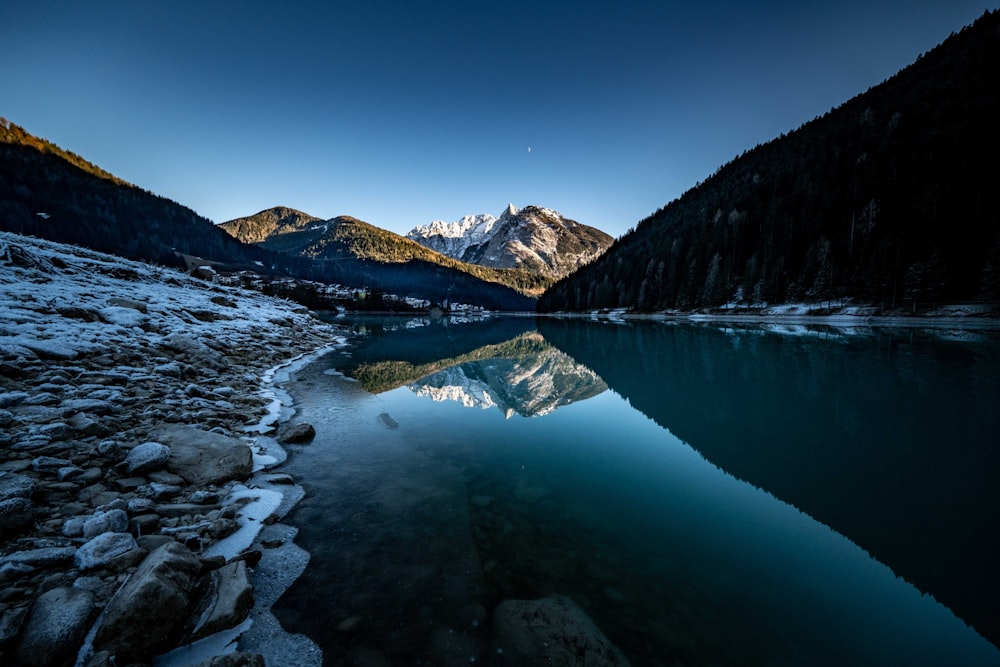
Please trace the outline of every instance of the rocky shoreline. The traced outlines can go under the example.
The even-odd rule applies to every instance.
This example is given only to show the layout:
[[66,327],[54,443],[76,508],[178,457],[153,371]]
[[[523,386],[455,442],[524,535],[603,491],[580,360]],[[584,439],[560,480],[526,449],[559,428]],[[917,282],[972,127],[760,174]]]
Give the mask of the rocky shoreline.
[[[320,656],[307,638],[285,634],[267,610],[309,559],[292,542],[296,530],[276,523],[303,495],[289,475],[267,471],[285,458],[272,433],[284,416],[272,386],[277,368],[341,342],[336,331],[299,306],[251,292],[221,287],[172,271],[31,238],[0,233],[0,627],[0,663],[30,665],[209,665],[263,665],[267,653],[286,652],[300,664],[319,664]],[[276,439],[292,441],[310,434],[278,431]]]

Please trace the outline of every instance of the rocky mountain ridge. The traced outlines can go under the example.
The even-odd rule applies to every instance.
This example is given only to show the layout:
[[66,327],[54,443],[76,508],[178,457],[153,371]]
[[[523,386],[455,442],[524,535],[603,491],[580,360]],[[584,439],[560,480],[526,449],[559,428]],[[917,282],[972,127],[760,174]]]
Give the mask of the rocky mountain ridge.
[[488,214],[468,215],[453,223],[438,220],[424,226],[419,226],[407,233],[406,237],[436,251],[462,261],[497,268],[521,268],[554,278],[561,278],[599,257],[613,242],[613,238],[601,231],[565,217],[551,209],[532,205],[520,209],[509,203],[498,218]]
[[[328,275],[344,274],[349,269],[355,274],[371,272],[371,283],[386,290],[409,296],[421,296],[432,301],[446,300],[492,306],[484,301],[501,304],[501,309],[533,310],[534,302],[527,297],[537,297],[551,282],[550,278],[516,268],[494,268],[460,261],[430,249],[412,240],[353,217],[344,215],[325,220],[285,207],[275,207],[256,214],[222,223],[220,227],[238,240],[287,256],[325,267]],[[338,281],[347,284],[346,277]]]

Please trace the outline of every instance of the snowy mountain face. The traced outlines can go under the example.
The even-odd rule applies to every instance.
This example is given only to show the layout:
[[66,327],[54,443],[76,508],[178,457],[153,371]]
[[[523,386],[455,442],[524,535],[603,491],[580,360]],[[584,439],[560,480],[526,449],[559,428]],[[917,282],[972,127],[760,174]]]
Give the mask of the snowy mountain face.
[[495,268],[521,268],[556,278],[565,276],[602,254],[612,244],[612,237],[596,229],[566,218],[554,210],[530,205],[520,210],[510,203],[498,219],[488,214],[466,216],[452,224],[437,220],[428,225],[415,227],[406,236],[427,247],[459,260]]

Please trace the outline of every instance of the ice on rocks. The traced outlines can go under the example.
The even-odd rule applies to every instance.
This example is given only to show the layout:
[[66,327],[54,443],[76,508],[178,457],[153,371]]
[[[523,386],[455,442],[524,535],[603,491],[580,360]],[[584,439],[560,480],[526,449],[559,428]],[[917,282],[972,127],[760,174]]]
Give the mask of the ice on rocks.
[[210,546],[204,553],[205,557],[221,555],[230,560],[251,546],[254,540],[264,525],[264,521],[280,507],[284,495],[276,491],[264,489],[251,489],[239,484],[226,501],[232,503],[246,499],[251,499],[240,511],[238,522],[240,526],[236,532]]

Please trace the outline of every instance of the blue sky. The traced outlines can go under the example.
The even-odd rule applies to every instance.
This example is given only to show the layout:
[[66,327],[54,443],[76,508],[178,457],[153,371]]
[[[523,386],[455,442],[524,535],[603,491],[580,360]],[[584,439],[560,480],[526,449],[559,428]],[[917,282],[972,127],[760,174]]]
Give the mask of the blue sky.
[[795,128],[891,75],[998,3],[969,0],[689,2],[389,2],[378,0],[317,3],[224,2],[211,0],[131,3],[18,1],[5,4],[0,23],[0,115],[149,190],[177,201],[218,222],[281,204],[324,218],[347,214],[400,233],[438,218],[451,221],[469,213],[498,213],[509,203],[543,205],[618,236],[741,152]]

